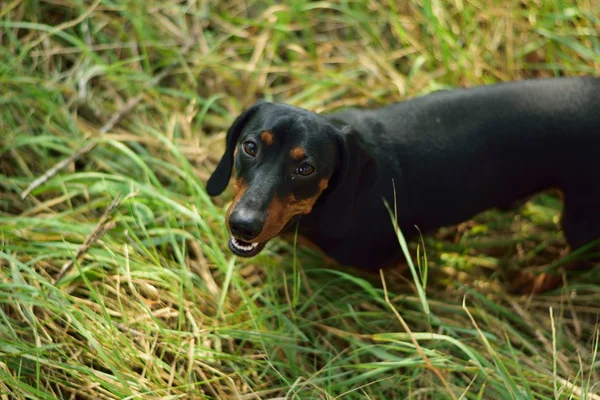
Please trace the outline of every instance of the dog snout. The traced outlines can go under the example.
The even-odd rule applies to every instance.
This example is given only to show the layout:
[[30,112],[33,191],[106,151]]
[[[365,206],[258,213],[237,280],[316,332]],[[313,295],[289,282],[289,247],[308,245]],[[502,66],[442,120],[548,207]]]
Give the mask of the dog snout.
[[250,242],[258,236],[262,230],[264,223],[264,219],[257,213],[244,209],[240,210],[235,210],[231,215],[229,219],[229,225],[232,235],[237,238],[245,241]]

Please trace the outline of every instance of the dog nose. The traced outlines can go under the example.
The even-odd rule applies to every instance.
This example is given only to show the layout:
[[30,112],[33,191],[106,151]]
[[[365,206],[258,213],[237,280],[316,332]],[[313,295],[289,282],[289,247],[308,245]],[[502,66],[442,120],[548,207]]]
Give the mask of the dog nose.
[[239,239],[250,242],[258,236],[262,230],[264,221],[257,214],[243,211],[235,211],[230,215],[229,224],[232,235]]

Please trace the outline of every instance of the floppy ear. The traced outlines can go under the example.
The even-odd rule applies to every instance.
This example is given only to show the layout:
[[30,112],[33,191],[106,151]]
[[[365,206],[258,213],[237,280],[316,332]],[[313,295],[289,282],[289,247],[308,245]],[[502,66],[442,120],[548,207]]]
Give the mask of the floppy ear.
[[226,138],[226,149],[220,161],[215,170],[208,180],[206,187],[207,193],[211,196],[216,196],[222,193],[228,185],[232,170],[233,164],[233,155],[241,132],[244,126],[257,109],[262,102],[261,100],[239,115],[229,129]]
[[338,236],[342,235],[352,224],[352,219],[362,195],[370,189],[378,179],[377,167],[374,159],[360,142],[357,133],[353,131],[351,127],[347,126],[337,133],[338,165],[330,181],[329,193],[326,200],[330,206],[325,214],[320,216],[321,224],[324,230]]

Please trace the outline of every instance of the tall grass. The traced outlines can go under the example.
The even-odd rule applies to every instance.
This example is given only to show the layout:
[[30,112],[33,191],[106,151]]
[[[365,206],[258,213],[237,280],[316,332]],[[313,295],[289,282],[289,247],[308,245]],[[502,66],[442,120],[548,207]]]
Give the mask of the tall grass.
[[[203,185],[221,153],[225,129],[242,109],[260,98],[287,102],[319,112],[350,106],[375,106],[440,89],[543,76],[597,74],[600,70],[600,5],[595,1],[407,1],[273,2],[205,1],[11,0],[0,3],[0,399],[264,398],[318,399],[600,399],[599,342],[600,281],[597,272],[565,276],[564,287],[544,295],[518,297],[505,290],[517,270],[539,272],[563,257],[566,247],[557,225],[561,202],[551,195],[541,195],[512,212],[489,211],[461,225],[427,236],[414,261],[418,280],[394,270],[371,276],[349,269],[330,266],[315,252],[274,240],[260,256],[250,260],[235,259],[226,248],[227,234],[222,220],[229,195],[211,201]],[[22,200],[26,187],[53,166],[87,145],[91,150]]]

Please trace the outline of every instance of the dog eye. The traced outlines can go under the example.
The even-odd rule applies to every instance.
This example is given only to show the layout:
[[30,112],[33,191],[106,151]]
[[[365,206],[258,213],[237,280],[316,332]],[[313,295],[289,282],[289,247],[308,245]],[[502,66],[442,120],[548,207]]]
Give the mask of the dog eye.
[[300,175],[305,176],[311,175],[314,171],[315,170],[313,166],[307,163],[303,163],[296,169],[296,173]]
[[243,148],[245,152],[249,155],[253,157],[256,156],[257,150],[257,146],[254,142],[248,141],[247,141],[243,143]]

